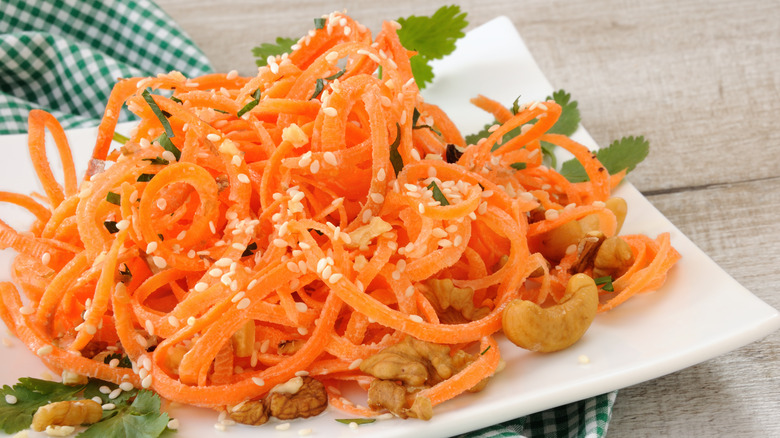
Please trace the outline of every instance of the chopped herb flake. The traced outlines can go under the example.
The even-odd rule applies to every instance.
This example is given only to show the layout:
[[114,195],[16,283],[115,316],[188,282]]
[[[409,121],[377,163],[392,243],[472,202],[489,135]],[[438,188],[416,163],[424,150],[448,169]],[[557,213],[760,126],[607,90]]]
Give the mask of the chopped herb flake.
[[163,148],[173,154],[177,161],[181,158],[181,151],[175,146],[166,133],[162,133],[156,140]]
[[400,173],[404,165],[403,160],[398,150],[401,140],[401,131],[400,124],[396,123],[397,133],[396,138],[390,147],[389,158],[395,172],[396,176]]
[[510,164],[510,168],[511,167],[517,170],[521,170],[526,169],[527,165],[525,162],[517,162]]
[[602,289],[609,292],[613,292],[614,290],[613,284],[613,280],[611,276],[605,276],[594,279],[594,281],[597,286],[602,285],[603,285]]
[[491,347],[492,346],[488,345],[485,350],[483,350],[480,354],[480,355],[484,355]]
[[150,93],[148,89],[142,93],[142,96],[159,120],[165,130],[165,134],[169,137],[174,137],[174,133],[171,126],[169,121],[165,116],[160,108],[154,100]]
[[151,174],[143,173],[139,175],[137,179],[137,182],[149,182],[155,175],[156,174]]
[[323,91],[325,86],[325,82],[324,79],[318,78],[316,81],[315,89],[312,95],[309,99],[309,100],[317,98],[322,92]]
[[336,419],[335,421],[339,422],[340,423],[349,425],[350,423],[354,423],[359,425],[368,424],[375,422],[377,420],[374,418],[354,418],[352,419]]
[[323,29],[326,23],[326,19],[324,18],[316,18],[312,21],[314,21],[315,28],[318,30]]
[[106,196],[106,201],[115,205],[119,206],[121,203],[121,197],[119,194],[109,191]]
[[259,104],[259,102],[261,95],[261,91],[259,87],[253,94],[253,100],[248,103],[242,108],[237,112],[237,117],[242,117],[245,113],[250,111]]
[[434,200],[438,201],[442,206],[450,205],[450,204],[445,196],[438,186],[434,180],[426,187],[432,191],[432,195]]
[[129,142],[129,138],[123,135],[116,132],[114,132],[113,136],[113,140],[119,143],[124,145],[128,140]]
[[145,161],[149,161],[151,164],[158,165],[165,165],[169,164],[169,161],[158,156],[159,157],[151,158],[145,158],[141,160]]

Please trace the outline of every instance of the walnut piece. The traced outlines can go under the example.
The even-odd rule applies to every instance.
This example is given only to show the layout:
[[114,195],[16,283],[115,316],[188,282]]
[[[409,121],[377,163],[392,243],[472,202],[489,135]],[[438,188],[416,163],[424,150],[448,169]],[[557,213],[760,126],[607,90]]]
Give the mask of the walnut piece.
[[[369,387],[368,398],[369,406],[375,409],[384,408],[403,418],[411,417],[428,420],[432,416],[432,403],[424,397],[411,397],[416,391],[433,386],[459,372],[476,359],[476,357],[461,350],[452,355],[450,346],[429,343],[407,336],[404,340],[395,345],[388,347],[364,360],[360,366],[360,370],[377,378]],[[471,391],[481,390],[486,384],[487,378],[473,387]],[[408,403],[413,400],[412,405]]]
[[476,308],[473,302],[474,289],[470,288],[461,288],[455,287],[451,279],[430,279],[426,282],[427,290],[422,290],[424,294],[435,308],[441,321],[447,323],[459,323],[468,322],[480,319],[489,314],[490,309],[486,307],[482,307]]
[[350,243],[345,246],[350,248],[358,248],[366,246],[374,239],[384,233],[392,230],[392,225],[377,216],[373,216],[368,224],[359,227],[349,233],[350,239]]
[[578,243],[577,251],[578,257],[574,264],[572,265],[571,270],[574,273],[581,273],[592,267],[598,251],[602,243],[605,239],[605,235],[599,231],[592,231],[585,234],[585,235]]
[[282,355],[291,355],[295,353],[301,349],[306,342],[302,340],[290,340],[288,341],[284,341],[279,343],[277,347],[277,352]]
[[83,424],[92,424],[101,420],[103,411],[100,404],[92,400],[88,400],[67,401],[55,402],[41,407],[35,412],[31,426],[34,431],[44,431],[49,426],[77,426]]
[[266,405],[270,414],[271,415],[282,420],[288,420],[296,418],[306,418],[317,415],[324,411],[327,407],[328,401],[327,393],[323,384],[319,381],[308,376],[304,376],[300,378],[304,381],[297,392],[293,393],[272,391],[265,399]]
[[266,404],[262,401],[248,401],[234,407],[228,407],[228,418],[238,423],[250,425],[260,425],[266,423],[270,417]]

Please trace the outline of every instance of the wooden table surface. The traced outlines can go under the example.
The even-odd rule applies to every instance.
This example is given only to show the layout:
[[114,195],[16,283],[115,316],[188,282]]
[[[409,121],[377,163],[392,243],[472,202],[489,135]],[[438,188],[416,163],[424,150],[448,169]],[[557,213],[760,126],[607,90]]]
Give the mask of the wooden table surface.
[[[651,154],[628,179],[679,228],[741,284],[773,307],[780,309],[780,128],[780,1],[726,1],[548,1],[475,0],[458,2],[469,15],[470,29],[502,14],[510,17],[553,87],[567,89],[579,103],[583,124],[600,145],[625,135],[644,135],[651,141]],[[780,332],[776,332],[762,340],[690,368],[619,391],[608,436],[780,436]],[[161,0],[157,1],[201,47],[219,72],[234,69],[251,76],[256,70],[250,49],[277,36],[300,36],[311,27],[312,18],[343,8],[368,27],[377,30],[382,19],[416,14],[429,14],[446,2],[401,0],[377,2],[338,1]]]

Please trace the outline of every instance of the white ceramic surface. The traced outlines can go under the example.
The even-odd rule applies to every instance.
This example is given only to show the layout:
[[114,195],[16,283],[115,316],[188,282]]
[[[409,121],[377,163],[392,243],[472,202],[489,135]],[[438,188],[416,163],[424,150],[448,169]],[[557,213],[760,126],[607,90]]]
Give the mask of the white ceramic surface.
[[[463,396],[437,407],[432,421],[396,420],[379,421],[353,430],[333,419],[347,417],[333,408],[313,419],[294,421],[288,431],[276,431],[273,422],[260,428],[237,426],[229,428],[231,437],[296,437],[300,429],[312,429],[312,436],[343,437],[447,437],[617,389],[661,376],[709,359],[760,339],[780,327],[780,314],[737,283],[668,221],[630,183],[623,183],[615,194],[628,200],[629,210],[624,232],[654,235],[670,231],[673,244],[683,256],[661,290],[633,298],[613,311],[600,315],[583,339],[568,350],[552,354],[535,354],[521,350],[502,339],[499,346],[507,366],[481,393]],[[428,101],[443,106],[464,133],[474,132],[491,120],[490,116],[468,104],[468,99],[481,93],[510,105],[518,94],[529,100],[543,99],[553,91],[509,19],[500,17],[472,31],[460,41],[456,52],[436,65],[436,82],[424,92]],[[36,185],[26,149],[26,136],[19,135],[0,138],[4,159],[0,163],[0,190],[27,191]],[[0,349],[5,360],[0,368],[0,384],[11,384],[23,376],[39,377],[45,369],[18,340],[13,339],[13,347]],[[213,427],[218,415],[212,411],[193,408],[176,408],[170,413],[181,421],[180,436],[192,437],[226,436]],[[77,162],[82,169],[91,150],[96,129],[70,130],[69,136]],[[14,206],[0,205],[0,217],[14,227],[30,222],[30,216]],[[0,278],[9,279],[10,250],[0,253]],[[589,146],[597,146],[581,127],[574,137]],[[591,362],[583,366],[578,362],[579,355],[587,355]]]

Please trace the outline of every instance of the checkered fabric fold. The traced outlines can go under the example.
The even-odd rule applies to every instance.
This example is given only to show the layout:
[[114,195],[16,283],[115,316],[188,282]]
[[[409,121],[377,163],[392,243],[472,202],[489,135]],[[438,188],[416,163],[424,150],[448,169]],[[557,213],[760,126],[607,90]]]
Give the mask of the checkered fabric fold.
[[[21,133],[27,130],[27,115],[32,108],[49,110],[66,128],[97,125],[112,87],[117,78],[154,75],[177,70],[188,76],[196,76],[212,72],[212,68],[207,58],[169,16],[153,3],[146,0],[103,0],[99,1],[55,0],[3,0],[0,12],[0,134]],[[128,120],[133,116],[124,110],[120,121]]]
[[[85,1],[67,0],[3,0],[0,10],[0,134],[24,133],[27,129],[27,113],[36,107],[49,111],[67,128],[97,125],[102,117],[105,102],[117,78],[154,75],[176,70],[189,77],[210,73],[213,69],[205,56],[174,22],[151,1],[141,0],[120,1],[116,0]],[[527,437],[546,437],[596,438],[605,436],[617,392],[613,392],[516,419],[462,435],[458,438]],[[120,120],[129,120],[133,115],[124,111]]]

